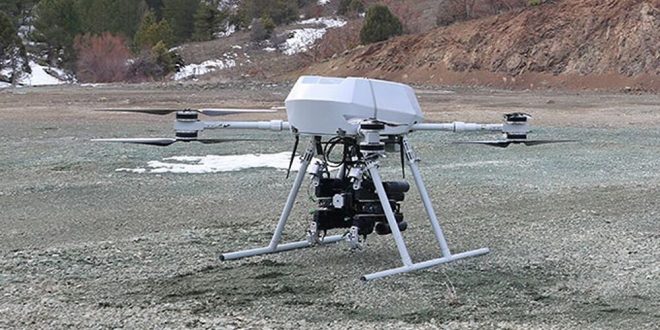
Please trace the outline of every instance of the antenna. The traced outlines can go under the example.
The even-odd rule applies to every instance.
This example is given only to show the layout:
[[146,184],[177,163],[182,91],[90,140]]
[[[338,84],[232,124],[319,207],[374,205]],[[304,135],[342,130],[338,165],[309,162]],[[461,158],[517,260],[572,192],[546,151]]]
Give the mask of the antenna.
[[374,119],[378,118],[378,111],[377,102],[375,94],[374,89],[372,82],[372,80],[368,78],[366,78],[369,83],[370,88],[373,101],[374,109],[374,113],[373,117]]

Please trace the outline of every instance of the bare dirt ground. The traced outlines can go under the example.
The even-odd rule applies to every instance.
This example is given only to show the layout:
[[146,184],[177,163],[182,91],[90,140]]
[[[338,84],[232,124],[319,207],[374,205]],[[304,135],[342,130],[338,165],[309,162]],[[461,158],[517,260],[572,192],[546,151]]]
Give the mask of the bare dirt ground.
[[[360,275],[399,265],[392,237],[370,237],[367,249],[353,254],[340,245],[221,263],[217,253],[267,244],[291,182],[281,171],[258,169],[216,174],[144,174],[116,172],[116,168],[144,166],[148,161],[179,155],[266,153],[290,150],[292,139],[286,134],[267,133],[272,143],[245,142],[215,146],[184,144],[165,148],[91,143],[93,137],[170,136],[172,117],[91,112],[94,108],[125,106],[280,106],[290,86],[253,84],[200,84],[30,88],[0,91],[0,229],[0,328],[371,328],[526,329],[530,328],[651,329],[660,324],[660,96],[589,93],[531,92],[421,87],[417,92],[428,121],[499,121],[501,114],[520,110],[534,114],[537,138],[579,139],[577,143],[503,149],[449,144],[454,140],[484,138],[480,135],[414,133],[411,138],[422,160],[423,173],[453,252],[489,246],[489,255],[368,283],[360,282]],[[404,234],[414,260],[439,256],[416,193],[410,192],[402,209],[410,225]],[[303,197],[296,206],[284,239],[302,239],[312,204]],[[205,136],[260,137],[256,132],[205,132]],[[386,161],[385,178],[400,177],[395,156]]]

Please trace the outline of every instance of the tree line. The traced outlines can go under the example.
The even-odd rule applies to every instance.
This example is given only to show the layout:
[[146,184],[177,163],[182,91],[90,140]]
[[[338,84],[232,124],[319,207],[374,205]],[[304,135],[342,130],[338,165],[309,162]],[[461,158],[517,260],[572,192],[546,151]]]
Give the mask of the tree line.
[[[76,74],[79,80],[101,82],[108,81],[158,79],[175,70],[183,62],[172,48],[185,42],[211,40],[230,25],[238,30],[251,28],[253,33],[261,29],[264,33],[259,35],[256,41],[267,39],[276,26],[299,20],[301,7],[316,5],[317,0],[243,0],[238,2],[238,7],[222,8],[219,0],[1,0],[0,5],[0,80],[14,82],[19,75],[30,70],[28,55],[44,64],[59,67]],[[377,12],[367,16],[363,41],[370,42],[387,39],[389,34],[401,34],[401,23],[384,8],[378,7]],[[349,16],[365,11],[361,0],[340,0],[338,14]],[[381,27],[375,26],[380,22],[384,23],[391,32],[383,32]]]
[[[242,0],[237,9],[223,10],[220,6],[220,0],[3,0],[0,4],[0,71],[12,73],[4,77],[0,76],[0,80],[14,80],[20,73],[29,71],[27,52],[32,54],[50,64],[84,76],[95,68],[81,67],[88,65],[93,58],[104,55],[93,53],[106,51],[106,56],[129,56],[133,64],[125,71],[141,76],[157,78],[174,70],[179,57],[169,49],[185,42],[210,40],[228,26],[233,25],[238,29],[247,28],[254,19],[270,19],[278,25],[297,20],[299,7],[314,0]],[[21,35],[19,30],[32,26],[29,34]],[[29,45],[26,52],[25,43]]]

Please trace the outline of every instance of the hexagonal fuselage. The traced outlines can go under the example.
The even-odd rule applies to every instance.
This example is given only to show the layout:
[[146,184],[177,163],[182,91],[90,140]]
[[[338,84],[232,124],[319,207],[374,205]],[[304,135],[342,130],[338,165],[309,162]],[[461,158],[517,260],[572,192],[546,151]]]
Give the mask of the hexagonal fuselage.
[[288,119],[293,128],[301,134],[308,135],[337,135],[342,132],[347,135],[356,135],[359,122],[368,119],[373,119],[394,125],[387,125],[383,135],[395,135],[407,133],[411,125],[422,122],[423,116],[419,104],[412,88],[404,84],[380,80],[353,77],[341,78],[314,76],[301,76],[293,87],[285,101]]

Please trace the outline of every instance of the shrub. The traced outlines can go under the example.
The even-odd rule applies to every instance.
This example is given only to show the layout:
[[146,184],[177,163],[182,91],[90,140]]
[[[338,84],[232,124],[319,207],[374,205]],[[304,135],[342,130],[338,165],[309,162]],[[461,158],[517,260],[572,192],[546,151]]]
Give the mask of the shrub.
[[451,0],[440,3],[438,11],[436,18],[436,26],[445,26],[451,24],[455,22],[464,20],[468,19],[469,11],[469,6],[464,5],[461,1]]
[[260,19],[253,19],[251,26],[251,41],[262,41],[270,38],[275,27],[275,23],[273,21],[270,17],[264,17]]
[[221,26],[227,18],[227,14],[221,11],[217,8],[217,4],[201,2],[194,17],[194,30],[193,39],[197,41],[203,41],[212,40],[215,34],[222,31]]
[[391,13],[387,6],[375,5],[368,9],[366,16],[365,22],[360,32],[360,39],[362,44],[365,44],[382,41],[386,40],[394,36],[401,35],[403,31],[402,25],[399,19]]
[[484,17],[497,14],[517,8],[524,7],[531,1],[537,0],[448,0],[440,2],[438,6],[436,18],[436,26],[445,26],[460,21]]
[[161,41],[149,50],[143,50],[141,54],[135,59],[132,62],[128,71],[128,80],[133,81],[156,80],[160,79],[172,72],[174,72],[181,61],[179,55],[174,52],[169,51],[163,42]]
[[160,42],[162,42],[166,45],[171,45],[173,42],[173,32],[168,22],[164,19],[159,22],[157,22],[155,14],[149,10],[144,16],[140,26],[134,37],[134,41],[135,45],[138,50],[149,49],[153,47]]
[[131,55],[124,38],[106,32],[98,36],[94,36],[89,34],[80,35],[75,38],[74,47],[77,52],[78,58],[76,62],[76,74],[80,81],[85,82],[111,82],[124,81],[127,75],[129,60]]
[[299,7],[298,0],[242,0],[239,5],[238,10],[238,16],[240,17],[241,25],[244,27],[253,23],[253,19],[258,18],[270,17],[276,25],[285,24],[297,20],[299,13],[298,9]]
[[312,63],[328,59],[334,56],[342,53],[359,45],[360,41],[359,35],[362,23],[358,20],[352,20],[342,27],[329,29],[320,41],[315,44],[313,48],[306,52],[299,54],[308,63]]
[[[23,73],[30,73],[30,68],[28,64],[28,60],[26,51],[21,40],[18,36],[17,32],[9,16],[0,10],[0,80],[7,80],[13,84],[21,77]],[[3,73],[7,75],[7,77],[3,77]]]
[[339,4],[337,12],[339,15],[350,16],[356,16],[364,12],[365,8],[363,2],[360,0],[341,0]]
[[403,33],[408,34],[412,34],[421,32],[423,30],[424,18],[421,17],[425,14],[423,12],[415,8],[415,5],[409,1],[401,1],[391,0],[384,3],[397,18],[399,18],[402,23],[403,27]]

